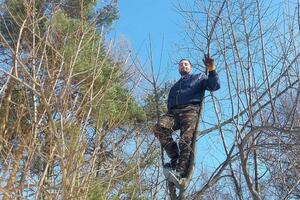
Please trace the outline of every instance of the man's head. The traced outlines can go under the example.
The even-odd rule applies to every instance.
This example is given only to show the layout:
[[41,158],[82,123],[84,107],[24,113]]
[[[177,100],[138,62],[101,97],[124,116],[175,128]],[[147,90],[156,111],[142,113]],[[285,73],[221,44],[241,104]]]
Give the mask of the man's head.
[[192,69],[190,61],[187,59],[181,59],[178,65],[178,69],[180,74],[182,75],[180,76],[183,76],[187,74],[191,73]]

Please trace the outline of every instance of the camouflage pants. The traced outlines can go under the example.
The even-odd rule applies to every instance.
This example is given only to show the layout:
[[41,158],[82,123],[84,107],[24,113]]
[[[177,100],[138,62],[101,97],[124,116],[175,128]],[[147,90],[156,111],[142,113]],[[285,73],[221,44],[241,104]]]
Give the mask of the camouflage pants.
[[[178,108],[172,109],[166,114],[161,117],[159,121],[155,126],[153,130],[154,134],[158,139],[172,161],[179,159],[178,163],[176,166],[176,171],[183,171],[187,170],[190,155],[192,151],[192,146],[191,148],[193,134],[197,126],[200,106],[196,105],[188,105]],[[179,150],[177,144],[172,137],[172,133],[180,128]]]

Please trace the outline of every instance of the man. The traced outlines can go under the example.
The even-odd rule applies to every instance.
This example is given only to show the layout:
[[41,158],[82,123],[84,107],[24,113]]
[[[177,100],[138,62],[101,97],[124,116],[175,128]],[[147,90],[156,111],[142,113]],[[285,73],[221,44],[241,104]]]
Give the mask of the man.
[[[167,163],[165,167],[169,167],[176,171],[175,173],[181,178],[187,177],[187,172],[189,165],[189,158],[193,148],[191,147],[193,134],[197,126],[200,109],[200,105],[204,98],[205,90],[214,91],[218,90],[220,87],[219,79],[215,69],[214,60],[207,55],[204,55],[203,61],[208,71],[208,77],[203,74],[192,75],[192,67],[190,61],[186,59],[182,59],[179,63],[178,67],[181,78],[172,87],[169,93],[168,100],[168,112],[160,118],[160,119],[153,129],[155,135],[158,139],[166,152],[170,159],[170,163]],[[180,132],[179,149],[177,144],[172,138],[171,134],[180,128]]]

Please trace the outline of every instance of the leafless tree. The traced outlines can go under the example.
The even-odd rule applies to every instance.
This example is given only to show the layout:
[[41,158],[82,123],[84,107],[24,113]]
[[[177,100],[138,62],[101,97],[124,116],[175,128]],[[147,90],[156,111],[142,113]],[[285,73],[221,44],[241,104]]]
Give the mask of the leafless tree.
[[[269,1],[208,1],[196,0],[192,2],[178,2],[178,11],[185,19],[186,36],[185,45],[180,49],[192,56],[198,69],[205,69],[201,64],[202,55],[210,48],[210,55],[215,58],[222,85],[221,91],[215,94],[209,94],[206,98],[205,107],[199,141],[208,140],[207,144],[212,156],[218,157],[220,165],[213,165],[216,170],[210,170],[211,176],[207,179],[196,173],[191,198],[197,199],[202,198],[207,199],[211,193],[211,188],[217,185],[222,185],[223,189],[215,191],[216,195],[231,191],[231,198],[246,199],[287,199],[299,197],[299,156],[297,156],[299,141],[299,62],[300,58],[299,47],[299,2],[283,1],[279,2]],[[223,149],[213,147],[217,144],[223,145]]]
[[[91,19],[86,17],[84,12],[90,8],[88,3],[93,1],[72,1],[68,2],[40,1],[1,1],[0,62],[1,91],[0,99],[0,199],[88,199],[135,198],[152,192],[142,184],[146,166],[151,165],[151,158],[147,152],[152,151],[151,141],[142,135],[143,110],[133,101],[134,86],[138,85],[138,79],[134,79],[128,73],[125,56],[119,57],[112,42],[105,42],[105,25],[98,26],[99,18],[104,17],[113,6],[108,5]],[[131,78],[135,83],[130,85],[127,79]]]

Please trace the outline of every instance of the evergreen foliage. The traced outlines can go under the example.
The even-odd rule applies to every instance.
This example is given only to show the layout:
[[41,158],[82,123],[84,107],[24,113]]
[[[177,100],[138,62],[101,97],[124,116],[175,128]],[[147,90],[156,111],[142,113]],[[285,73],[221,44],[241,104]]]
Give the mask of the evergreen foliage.
[[[105,143],[107,136],[117,133],[119,128],[130,128],[146,119],[145,112],[134,99],[130,88],[126,87],[127,78],[123,61],[113,59],[111,49],[105,43],[105,32],[118,17],[117,2],[96,6],[96,1],[90,0],[55,1],[41,0],[29,1],[6,0],[1,3],[0,46],[1,51],[7,53],[0,56],[0,62],[8,67],[7,73],[1,74],[1,85],[3,89],[1,94],[0,123],[1,138],[0,143],[1,161],[0,166],[7,175],[7,179],[1,183],[9,193],[14,190],[15,185],[21,185],[28,181],[26,178],[28,169],[36,182],[42,184],[45,189],[39,191],[40,184],[33,186],[31,194],[40,199],[50,198],[57,192],[61,198],[74,198],[80,195],[87,196],[91,199],[102,199],[109,191],[93,186],[106,181],[108,174],[100,179],[95,179],[96,171],[92,176],[87,169],[101,168],[112,158],[106,154],[109,150]],[[8,160],[14,160],[13,171],[9,171],[11,164]],[[51,188],[61,188],[54,192]],[[83,181],[87,186],[82,187]],[[4,199],[10,198],[7,194]],[[97,160],[97,166],[93,164]]]

